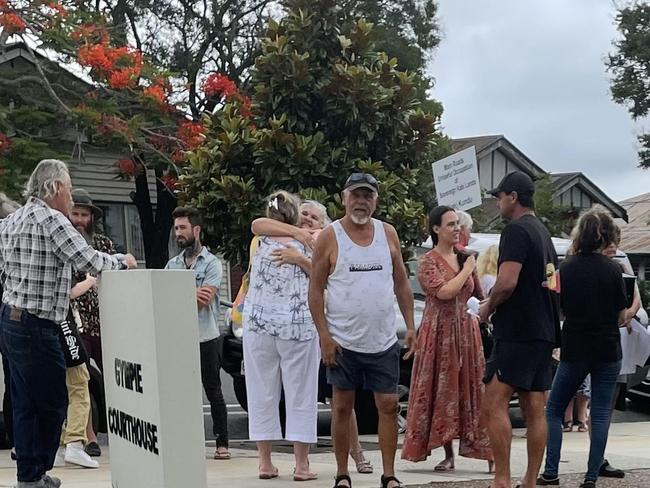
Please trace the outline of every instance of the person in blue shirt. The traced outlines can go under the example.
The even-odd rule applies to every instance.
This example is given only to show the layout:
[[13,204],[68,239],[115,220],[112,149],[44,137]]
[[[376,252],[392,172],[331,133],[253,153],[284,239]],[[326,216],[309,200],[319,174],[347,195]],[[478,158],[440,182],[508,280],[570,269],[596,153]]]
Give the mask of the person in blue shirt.
[[213,459],[231,459],[228,447],[227,410],[221,387],[220,372],[221,366],[218,351],[218,292],[223,273],[222,265],[219,259],[208,251],[201,243],[201,235],[202,223],[200,214],[194,208],[178,207],[173,213],[176,242],[183,251],[177,256],[169,260],[165,269],[176,270],[191,270],[195,272],[199,329],[201,374],[203,386],[211,407],[211,414],[213,422],[213,432],[216,438],[216,449]]

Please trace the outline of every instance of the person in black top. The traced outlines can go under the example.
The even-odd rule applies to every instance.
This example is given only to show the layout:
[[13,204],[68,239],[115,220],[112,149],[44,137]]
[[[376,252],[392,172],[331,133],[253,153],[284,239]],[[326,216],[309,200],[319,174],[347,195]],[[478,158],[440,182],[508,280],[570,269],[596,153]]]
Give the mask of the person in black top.
[[621,269],[617,264],[601,253],[615,240],[617,228],[611,217],[604,210],[596,208],[584,213],[579,220],[573,235],[572,254],[560,267],[561,285],[561,306],[565,319],[562,330],[561,359],[548,402],[546,413],[548,425],[548,444],[545,469],[537,485],[559,485],[558,470],[562,440],[562,425],[563,413],[576,390],[589,373],[591,377],[591,439],[587,473],[582,488],[594,488],[603,462],[609,427],[610,411],[622,358],[619,327],[625,327],[627,300]]
[[482,408],[488,419],[489,434],[495,461],[495,478],[492,488],[511,488],[510,455],[512,428],[508,413],[509,402],[514,392],[518,391],[527,422],[528,467],[520,487],[525,488],[535,487],[543,457],[547,433],[546,421],[544,416],[545,392],[552,387],[552,352],[559,342],[559,311],[556,270],[558,261],[549,232],[534,213],[534,183],[529,176],[521,172],[507,174],[497,188],[491,192],[497,199],[497,205],[502,216],[510,221],[502,233],[500,242],[497,279],[489,298],[480,304],[480,319],[486,323],[491,317],[495,342],[492,354],[486,365],[486,393]]

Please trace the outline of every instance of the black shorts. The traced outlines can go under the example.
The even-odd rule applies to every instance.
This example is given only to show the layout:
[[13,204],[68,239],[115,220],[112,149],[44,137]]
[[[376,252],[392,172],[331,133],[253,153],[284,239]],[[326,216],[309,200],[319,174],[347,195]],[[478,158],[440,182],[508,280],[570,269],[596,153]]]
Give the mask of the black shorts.
[[355,390],[360,387],[378,394],[397,394],[399,376],[400,344],[397,342],[385,352],[375,353],[362,353],[344,349],[336,356],[337,366],[327,368],[327,381],[331,386],[344,390]]
[[539,392],[551,390],[553,378],[553,362],[552,354],[554,347],[552,343],[544,341],[515,342],[496,340],[491,355],[486,364],[484,383],[488,384],[496,373],[499,381],[518,390]]

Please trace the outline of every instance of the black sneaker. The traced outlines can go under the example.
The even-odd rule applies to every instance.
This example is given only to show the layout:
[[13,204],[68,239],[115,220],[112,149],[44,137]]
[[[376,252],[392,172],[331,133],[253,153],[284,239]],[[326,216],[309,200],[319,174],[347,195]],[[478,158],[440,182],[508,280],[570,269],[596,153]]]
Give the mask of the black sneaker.
[[88,442],[85,447],[84,450],[89,456],[94,457],[100,457],[101,455],[101,451],[100,447],[97,442]]
[[584,481],[580,486],[579,488],[596,488],[596,482],[594,481]]
[[548,478],[543,474],[537,479],[536,484],[538,486],[548,486],[552,485],[559,486],[559,477],[553,478],[554,479]]
[[625,477],[625,474],[622,470],[612,467],[606,459],[604,461],[599,471],[599,477],[614,478],[621,479]]

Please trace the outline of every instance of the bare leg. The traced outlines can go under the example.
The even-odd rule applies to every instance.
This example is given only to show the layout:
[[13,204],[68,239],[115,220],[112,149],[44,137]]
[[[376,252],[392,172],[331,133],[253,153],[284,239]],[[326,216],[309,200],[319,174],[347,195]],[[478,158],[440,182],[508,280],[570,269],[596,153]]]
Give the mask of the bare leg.
[[97,437],[95,432],[94,431],[92,421],[92,411],[90,416],[89,414],[89,416],[86,430],[87,443],[93,442],[97,442]]
[[[349,475],[348,464],[348,460],[350,445],[350,433],[349,431],[351,414],[354,408],[355,394],[355,390],[344,390],[333,387],[332,410],[332,434],[337,467],[337,476],[344,475]],[[340,483],[348,483],[344,481]]]
[[545,392],[520,392],[522,398],[527,420],[527,451],[528,459],[527,470],[521,485],[524,488],[535,488],[537,479],[543,459],[547,438],[547,424],[544,409],[546,401],[546,397]]
[[295,474],[301,476],[311,476],[312,474],[309,468],[309,457],[310,444],[299,442],[294,442],[294,453],[296,464],[296,469]]
[[573,413],[575,396],[570,402],[565,411],[564,418],[564,424],[566,424],[570,426],[570,430],[569,429],[568,427],[563,427],[564,431],[568,431],[567,432],[573,429]]
[[364,474],[371,474],[373,470],[372,464],[365,458],[363,449],[360,443],[356,415],[354,410],[352,410],[350,418],[350,424],[349,428],[350,438],[350,454],[357,467],[357,472]]
[[[385,477],[395,476],[394,465],[397,448],[398,428],[397,424],[398,404],[398,396],[395,394],[384,394],[374,393],[375,401],[379,416],[379,423],[378,434],[383,466],[383,473]],[[390,482],[387,488],[391,488],[398,485],[396,482]]]
[[511,488],[510,456],[512,435],[512,428],[508,412],[509,402],[514,390],[511,386],[500,382],[495,375],[486,387],[483,405],[483,413],[488,420],[488,431],[495,462],[495,477],[491,488]]
[[257,445],[259,457],[259,471],[260,475],[266,475],[274,473],[276,469],[273,465],[271,459],[272,445],[272,441],[258,441]]

